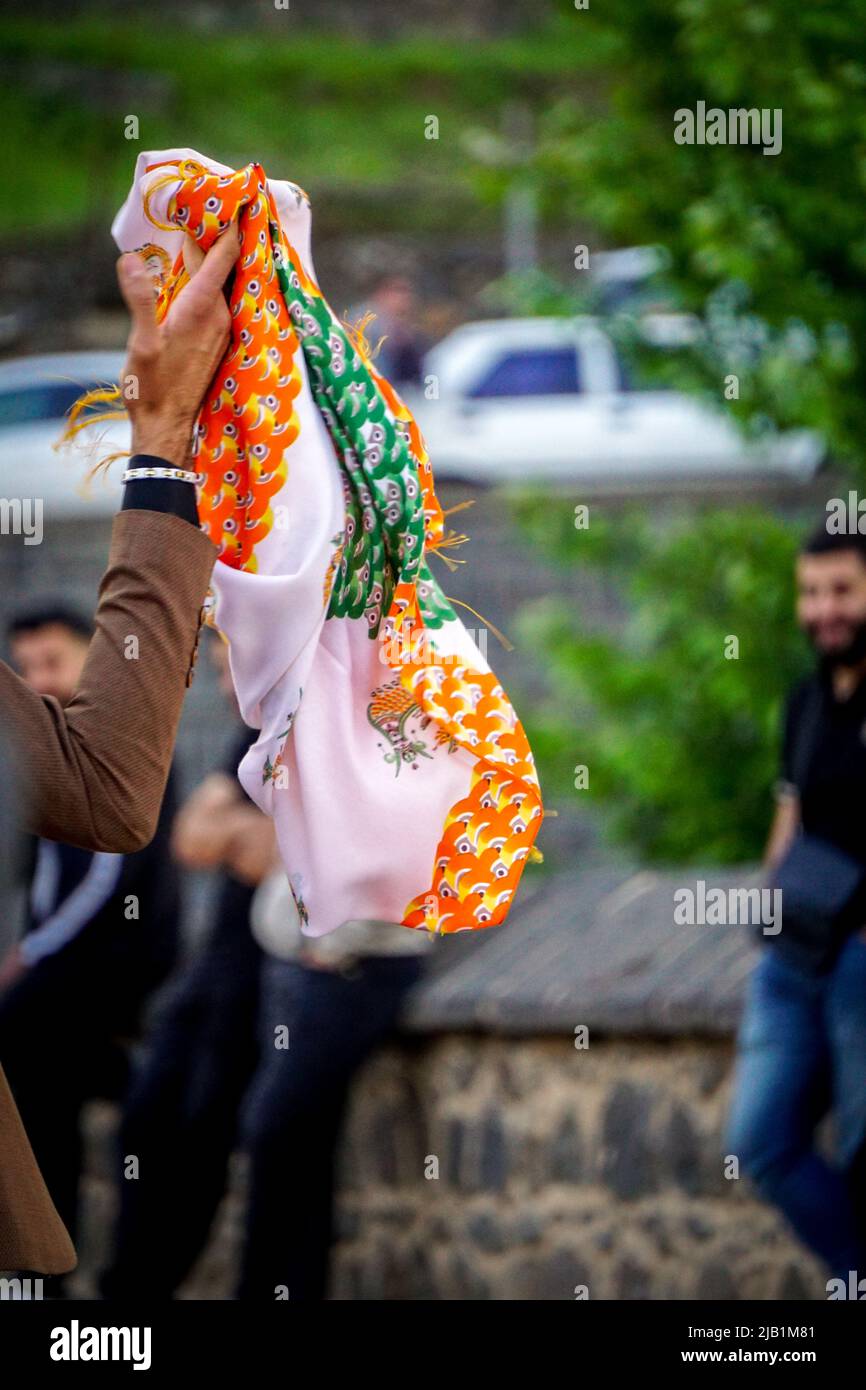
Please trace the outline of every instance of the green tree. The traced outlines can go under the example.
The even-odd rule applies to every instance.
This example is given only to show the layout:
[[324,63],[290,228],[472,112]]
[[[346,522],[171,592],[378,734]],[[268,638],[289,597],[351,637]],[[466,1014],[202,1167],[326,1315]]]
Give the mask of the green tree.
[[[594,55],[592,84],[582,83],[540,112],[532,171],[541,206],[549,217],[569,210],[576,227],[595,226],[602,246],[652,244],[665,248],[676,304],[699,315],[704,329],[695,351],[644,363],[644,370],[681,389],[704,392],[749,432],[805,427],[820,430],[837,465],[853,484],[866,482],[866,225],[861,208],[866,177],[866,5],[860,0],[797,4],[782,0],[607,0],[571,15]],[[569,566],[593,565],[619,586],[629,617],[616,640],[585,633],[579,614],[550,599],[523,612],[522,629],[551,670],[551,698],[531,726],[547,785],[570,786],[575,764],[589,764],[589,793],[605,804],[613,833],[650,859],[741,861],[757,854],[767,829],[770,784],[776,775],[781,698],[807,659],[791,618],[794,538],[786,524],[758,511],[698,511],[674,526],[658,527],[637,516],[601,524],[595,507],[590,531],[574,534],[570,509],[524,497],[517,512],[539,544]],[[770,156],[757,145],[678,144],[674,138],[676,111],[710,107],[779,110],[782,118],[782,149]],[[725,660],[724,637],[739,637],[739,659]],[[561,275],[565,291],[579,293],[580,272]],[[725,377],[738,377],[739,399],[724,398]]]
[[[754,508],[681,516],[663,525],[638,511],[605,520],[592,508],[588,530],[574,531],[572,508],[527,494],[517,504],[518,515],[529,533],[571,571],[585,564],[604,573],[623,598],[627,619],[616,635],[587,633],[579,608],[553,596],[523,607],[517,633],[540,654],[549,676],[549,697],[527,720],[546,792],[598,799],[607,809],[610,833],[651,861],[743,863],[757,856],[767,831],[772,783],[778,775],[779,730],[783,693],[804,670],[805,647],[791,620],[796,539],[783,523]],[[588,768],[588,786],[575,788],[576,770]]]
[[[593,86],[554,102],[540,115],[534,174],[544,209],[593,223],[610,244],[656,243],[666,247],[683,304],[707,318],[710,332],[694,379],[681,372],[682,384],[702,385],[721,402],[723,376],[732,371],[740,378],[740,399],[728,406],[746,423],[815,427],[824,434],[835,456],[866,479],[866,393],[863,389],[866,334],[866,222],[862,210],[866,181],[866,5],[860,0],[792,4],[786,0],[609,0],[572,15],[594,56]],[[782,150],[766,156],[759,145],[676,144],[674,114],[701,101],[709,107],[781,111]]]

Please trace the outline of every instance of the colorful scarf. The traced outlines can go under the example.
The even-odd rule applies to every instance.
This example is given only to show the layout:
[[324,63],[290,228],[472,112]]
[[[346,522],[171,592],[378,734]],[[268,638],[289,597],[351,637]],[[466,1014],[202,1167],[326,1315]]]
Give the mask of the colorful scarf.
[[348,920],[374,919],[444,934],[503,922],[541,824],[542,804],[532,751],[507,696],[432,575],[427,558],[448,542],[423,441],[409,409],[370,361],[363,335],[345,329],[316,284],[310,251],[310,203],[304,191],[289,182],[269,182],[258,163],[235,172],[188,149],[141,154],[132,189],[111,230],[122,251],[137,250],[158,274],[160,317],[186,281],[182,242],[189,235],[204,252],[231,221],[239,221],[243,243],[230,294],[231,341],[196,425],[201,524],[220,551],[213,579],[214,621],[229,642],[231,671],[243,718],[260,733],[238,768],[244,789],[272,819],[304,933],[321,936]]

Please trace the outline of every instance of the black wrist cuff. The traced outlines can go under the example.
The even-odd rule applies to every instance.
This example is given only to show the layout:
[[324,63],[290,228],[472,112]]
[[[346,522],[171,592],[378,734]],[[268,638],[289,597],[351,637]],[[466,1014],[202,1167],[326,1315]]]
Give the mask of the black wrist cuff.
[[[125,484],[121,510],[139,509],[174,514],[198,527],[199,519],[195,485],[180,479],[152,477],[131,480]],[[153,467],[168,468],[176,466],[161,458],[144,454],[135,454],[129,459],[128,468]]]

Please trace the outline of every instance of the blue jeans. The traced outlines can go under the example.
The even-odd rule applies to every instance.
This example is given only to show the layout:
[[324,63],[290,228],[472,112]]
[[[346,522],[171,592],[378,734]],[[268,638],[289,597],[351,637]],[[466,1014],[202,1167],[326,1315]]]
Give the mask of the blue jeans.
[[[750,979],[739,1033],[733,1098],[725,1135],[725,1153],[734,1154],[761,1194],[781,1210],[801,1240],[825,1261],[834,1276],[845,1278],[851,1269],[866,1276],[866,1238],[862,1221],[864,1141],[866,1134],[866,940],[855,934],[846,940],[831,971],[822,976],[808,976],[768,946]],[[829,1163],[814,1148],[815,1129],[829,1109],[833,1115],[835,1162]]]

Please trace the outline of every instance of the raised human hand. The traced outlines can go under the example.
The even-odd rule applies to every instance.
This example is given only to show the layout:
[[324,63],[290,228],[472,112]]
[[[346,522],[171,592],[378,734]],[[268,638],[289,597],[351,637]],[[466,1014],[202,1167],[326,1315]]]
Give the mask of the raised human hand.
[[224,292],[225,283],[239,255],[240,241],[236,224],[231,224],[204,256],[193,246],[188,263],[192,276],[173,300],[161,324],[156,319],[153,280],[137,253],[125,253],[117,263],[118,281],[132,320],[121,390],[132,424],[132,453],[154,455],[176,466],[184,466],[188,458],[193,428],[202,401],[229,343],[230,313]]

